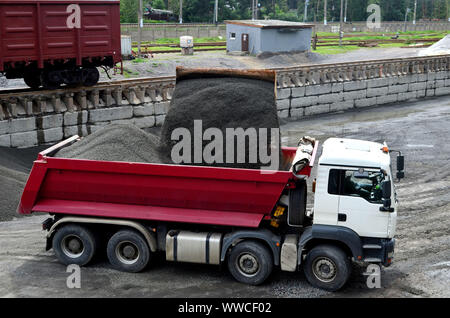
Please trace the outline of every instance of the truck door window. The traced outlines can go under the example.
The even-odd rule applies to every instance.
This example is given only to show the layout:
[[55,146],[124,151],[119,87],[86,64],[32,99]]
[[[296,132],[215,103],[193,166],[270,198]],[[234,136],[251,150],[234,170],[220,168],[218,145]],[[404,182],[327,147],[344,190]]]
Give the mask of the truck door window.
[[382,198],[381,183],[384,179],[383,173],[379,172],[370,172],[360,173],[357,171],[346,170],[344,174],[344,178],[342,182],[342,190],[341,194],[351,196],[357,196],[361,197],[370,202],[375,203],[382,203]]
[[382,198],[381,183],[384,179],[383,173],[378,171],[376,172],[366,171],[362,173],[354,170],[331,169],[329,174],[328,193],[349,196],[361,197],[372,203],[382,203]]

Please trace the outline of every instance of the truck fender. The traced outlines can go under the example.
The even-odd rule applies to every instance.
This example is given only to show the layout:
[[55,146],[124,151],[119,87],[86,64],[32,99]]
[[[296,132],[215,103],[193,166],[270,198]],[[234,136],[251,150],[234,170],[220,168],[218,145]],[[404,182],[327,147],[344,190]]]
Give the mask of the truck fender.
[[223,239],[221,251],[221,262],[224,262],[228,250],[230,246],[237,243],[241,240],[248,239],[253,239],[260,240],[266,242],[269,246],[272,252],[274,260],[274,265],[279,265],[280,254],[281,242],[281,238],[273,233],[266,229],[261,229],[257,230],[241,230],[229,233],[224,236]]
[[[312,225],[304,230],[300,238],[299,243],[299,251],[302,251],[308,242],[315,239],[319,239],[338,242],[345,244],[350,250],[355,260],[359,260],[363,257],[363,252],[361,240],[358,234],[352,230],[346,227],[330,225]],[[298,264],[301,264],[302,257],[302,253],[300,252],[298,258],[299,256]]]
[[135,229],[143,235],[149,245],[151,251],[153,252],[157,251],[157,243],[155,238],[153,234],[140,223],[128,220],[118,219],[107,219],[97,218],[75,217],[65,217],[60,219],[53,224],[47,234],[47,240],[49,240],[52,236],[58,226],[64,223],[75,223],[98,224],[105,224],[112,225],[127,226]]

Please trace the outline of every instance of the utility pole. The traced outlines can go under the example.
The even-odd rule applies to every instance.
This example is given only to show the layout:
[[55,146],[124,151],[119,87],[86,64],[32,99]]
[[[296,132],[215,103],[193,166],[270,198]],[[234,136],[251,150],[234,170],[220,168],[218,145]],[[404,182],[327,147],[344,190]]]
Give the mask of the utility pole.
[[307,20],[307,7],[308,9],[309,0],[305,0],[304,15],[303,22],[306,22]]
[[255,0],[252,0],[252,20],[255,20]]
[[407,30],[407,16],[410,11],[410,8],[406,8],[405,15],[404,28],[404,32],[408,31]]
[[324,25],[327,25],[327,0],[324,0]]
[[414,26],[416,23],[416,16],[417,4],[417,0],[415,0],[414,5],[414,9],[413,22]]
[[339,46],[342,46],[343,30],[343,1],[345,0],[341,0],[340,3],[340,22],[339,39]]
[[348,22],[347,21],[347,12],[348,0],[345,0],[345,4],[344,19],[344,23]]
[[139,56],[141,53],[141,47],[142,37],[143,19],[143,0],[139,0],[139,4],[138,19],[138,50]]
[[182,24],[183,22],[182,16],[182,12],[183,0],[180,0],[179,3],[179,23]]
[[218,0],[215,0],[214,18],[214,23],[217,24],[218,22]]

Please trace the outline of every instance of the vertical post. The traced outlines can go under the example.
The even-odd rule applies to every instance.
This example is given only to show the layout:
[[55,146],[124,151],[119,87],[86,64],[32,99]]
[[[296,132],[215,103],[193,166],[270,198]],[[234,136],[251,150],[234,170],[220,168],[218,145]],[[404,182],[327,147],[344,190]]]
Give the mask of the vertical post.
[[327,25],[327,0],[324,0],[324,25]]
[[404,32],[408,31],[407,30],[407,18],[408,12],[411,10],[408,8],[406,8],[405,15],[404,28]]
[[182,12],[183,0],[180,0],[179,3],[179,23],[181,24],[183,23]]
[[339,46],[342,46],[343,30],[343,1],[345,0],[341,0],[340,3],[340,21],[339,38]]
[[416,16],[417,4],[417,0],[415,0],[414,5],[414,9],[413,22],[414,26],[416,23]]
[[254,13],[255,0],[252,0],[252,20],[256,19],[255,18]]
[[217,24],[218,22],[218,0],[215,0],[215,4],[214,17],[214,23]]
[[143,0],[139,0],[139,4],[138,19],[138,50],[139,56],[141,53],[141,47],[142,37],[143,19]]
[[303,22],[306,22],[307,20],[307,7],[308,9],[309,0],[305,0],[304,15]]
[[347,21],[347,12],[348,0],[345,0],[345,4],[344,19],[344,23],[348,22]]

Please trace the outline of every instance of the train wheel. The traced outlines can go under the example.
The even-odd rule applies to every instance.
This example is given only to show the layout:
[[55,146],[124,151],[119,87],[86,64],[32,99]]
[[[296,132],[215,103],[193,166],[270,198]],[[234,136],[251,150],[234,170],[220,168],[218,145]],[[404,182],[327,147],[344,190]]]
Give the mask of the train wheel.
[[82,72],[83,72],[83,84],[86,86],[94,86],[99,80],[100,76],[99,72],[97,68],[84,68]]
[[38,73],[30,72],[29,74],[25,74],[24,77],[25,84],[31,88],[36,89],[38,89],[41,85],[41,78],[40,73]]
[[47,89],[55,89],[59,88],[61,84],[58,80],[58,78],[50,72],[51,73],[45,73],[41,75],[41,82],[43,87]]

